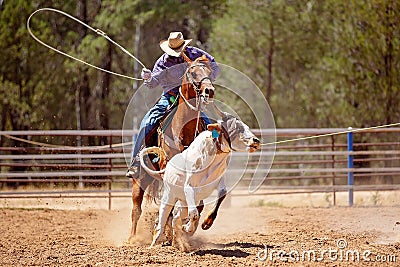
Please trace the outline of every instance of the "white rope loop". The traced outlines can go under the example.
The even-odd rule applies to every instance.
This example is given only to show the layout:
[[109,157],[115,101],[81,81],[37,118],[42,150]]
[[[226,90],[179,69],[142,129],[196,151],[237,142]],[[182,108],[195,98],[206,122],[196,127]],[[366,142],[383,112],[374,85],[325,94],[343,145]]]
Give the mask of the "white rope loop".
[[120,48],[124,52],[135,60],[144,68],[146,67],[142,62],[123,47],[114,41],[109,37],[108,37],[106,33],[99,29],[96,29],[76,18],[62,11],[56,9],[50,8],[42,8],[33,12],[29,17],[27,21],[27,29],[30,35],[38,42],[44,46],[54,51],[67,57],[89,66],[101,71],[114,75],[128,79],[140,81],[144,79],[133,77],[118,73],[107,70],[91,64],[80,59],[72,56],[49,45],[44,42],[34,35],[30,27],[30,21],[33,16],[37,13],[43,11],[49,11],[56,12],[68,17],[86,27],[92,31],[102,36],[112,43]]

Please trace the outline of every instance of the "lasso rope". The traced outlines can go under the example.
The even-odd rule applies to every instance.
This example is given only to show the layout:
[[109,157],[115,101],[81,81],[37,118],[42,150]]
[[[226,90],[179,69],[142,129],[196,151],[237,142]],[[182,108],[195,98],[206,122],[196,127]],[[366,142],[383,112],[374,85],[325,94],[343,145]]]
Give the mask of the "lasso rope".
[[362,128],[355,129],[349,128],[349,130],[331,133],[318,135],[304,137],[291,139],[266,143],[260,144],[263,146],[277,144],[285,143],[303,140],[318,138],[323,137],[338,135],[342,134],[358,132],[376,129],[381,128],[385,128],[389,127],[398,126],[400,125],[400,122],[396,123],[395,123],[377,126]]
[[144,68],[146,67],[142,62],[123,47],[109,37],[108,38],[107,34],[99,29],[96,29],[92,27],[78,19],[72,16],[65,12],[56,9],[50,8],[42,8],[33,12],[29,17],[27,21],[27,29],[30,35],[38,42],[44,46],[58,53],[77,61],[94,68],[101,71],[106,72],[110,74],[129,79],[134,80],[144,80],[142,79],[129,76],[114,72],[107,70],[91,64],[57,49],[47,44],[35,36],[32,32],[30,26],[30,21],[33,16],[37,13],[41,11],[51,11],[59,13],[66,16],[70,18],[91,30],[96,33],[102,36],[112,43],[120,48],[124,52],[135,60]]
[[62,149],[64,148],[69,149],[82,150],[87,148],[96,149],[112,148],[121,147],[129,145],[132,145],[133,143],[132,141],[123,143],[114,144],[110,145],[96,146],[79,147],[71,146],[64,146],[56,145],[45,143],[33,141],[26,139],[20,138],[6,134],[1,134],[7,138],[21,142],[39,146],[44,147],[55,148]]
[[[285,143],[304,140],[312,139],[331,136],[349,133],[352,132],[358,132],[376,129],[396,126],[400,126],[400,122],[396,123],[383,125],[364,128],[353,129],[349,128],[349,130],[331,133],[318,135],[310,136],[303,137],[278,141],[260,144],[263,146],[277,144]],[[74,149],[79,150],[83,148],[89,148],[87,147],[80,147],[82,148],[71,146],[62,146],[45,143],[37,142],[21,138],[16,137],[6,134],[1,134],[7,138],[15,140],[22,142],[40,146],[44,147],[59,148],[63,148]],[[90,146],[90,148],[98,149],[109,148],[121,147],[133,144],[132,140],[131,142],[120,143],[111,145],[95,146]]]
[[[27,29],[30,35],[38,42],[44,46],[58,53],[77,61],[101,71],[114,75],[121,77],[126,78],[133,80],[144,80],[142,79],[129,76],[107,70],[96,66],[82,60],[78,58],[72,56],[49,45],[44,42],[35,36],[32,32],[30,28],[30,21],[33,16],[37,13],[41,11],[51,11],[59,13],[70,18],[91,30],[96,33],[102,36],[112,43],[120,48],[124,52],[135,60],[144,68],[146,68],[142,62],[123,47],[109,37],[106,33],[99,29],[96,29],[67,13],[56,9],[50,8],[42,8],[33,12],[29,17],[27,21]],[[260,144],[263,146],[286,143],[291,142],[311,139],[344,134],[352,132],[358,132],[388,127],[399,126],[400,122],[399,123],[395,123],[371,127],[354,129],[349,128],[349,130],[344,131],[325,134],[304,137],[284,140],[280,141],[271,142]],[[37,142],[32,141],[15,137],[8,135],[4,135],[5,137],[23,142],[24,142],[41,146],[63,148],[77,148],[70,146],[60,146]],[[111,147],[122,146],[132,144],[132,142],[128,142],[126,143],[116,144]],[[104,146],[97,146],[92,148],[106,148],[110,146],[106,145]]]

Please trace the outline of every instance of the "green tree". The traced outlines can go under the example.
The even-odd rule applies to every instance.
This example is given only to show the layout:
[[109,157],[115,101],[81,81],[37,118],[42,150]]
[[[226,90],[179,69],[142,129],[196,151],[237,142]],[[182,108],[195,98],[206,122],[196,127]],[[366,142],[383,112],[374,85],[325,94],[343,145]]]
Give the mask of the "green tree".
[[376,0],[372,1],[255,1],[242,2],[233,0],[228,2],[227,12],[214,25],[212,36],[212,44],[218,60],[231,65],[246,73],[260,86],[269,102],[274,113],[278,127],[327,127],[366,126],[392,122],[399,117],[399,108],[396,104],[399,100],[399,77],[398,73],[399,59],[399,18],[395,14],[399,14],[399,4],[395,1]]

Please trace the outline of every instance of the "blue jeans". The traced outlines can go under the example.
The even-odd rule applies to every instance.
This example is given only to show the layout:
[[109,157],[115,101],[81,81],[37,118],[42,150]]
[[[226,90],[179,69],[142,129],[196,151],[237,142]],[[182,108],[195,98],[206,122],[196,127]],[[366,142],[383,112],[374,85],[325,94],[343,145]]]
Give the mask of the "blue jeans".
[[[143,118],[141,122],[139,131],[132,154],[132,158],[131,165],[132,166],[138,153],[139,153],[141,147],[146,137],[154,128],[158,126],[159,121],[165,114],[170,103],[170,97],[176,93],[178,93],[178,89],[172,89],[172,94],[168,92],[164,92],[161,97],[159,101],[149,110]],[[203,113],[201,115],[206,125],[210,124],[209,118]]]

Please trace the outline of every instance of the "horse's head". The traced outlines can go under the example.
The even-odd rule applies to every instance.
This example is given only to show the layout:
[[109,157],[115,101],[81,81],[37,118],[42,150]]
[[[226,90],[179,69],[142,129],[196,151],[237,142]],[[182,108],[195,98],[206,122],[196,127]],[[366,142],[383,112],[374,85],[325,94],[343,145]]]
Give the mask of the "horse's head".
[[245,151],[254,152],[260,148],[260,140],[251,132],[249,127],[243,122],[232,115],[225,112],[221,122],[210,124],[207,127],[209,131],[215,130],[221,134],[223,139],[229,146],[231,150],[238,151]]
[[188,66],[185,75],[186,82],[191,84],[195,88],[196,96],[201,98],[202,103],[207,104],[213,101],[215,87],[213,85],[210,77],[211,73],[211,70],[208,64],[208,58],[204,55],[200,57],[193,61],[188,58],[183,52],[182,54]]

